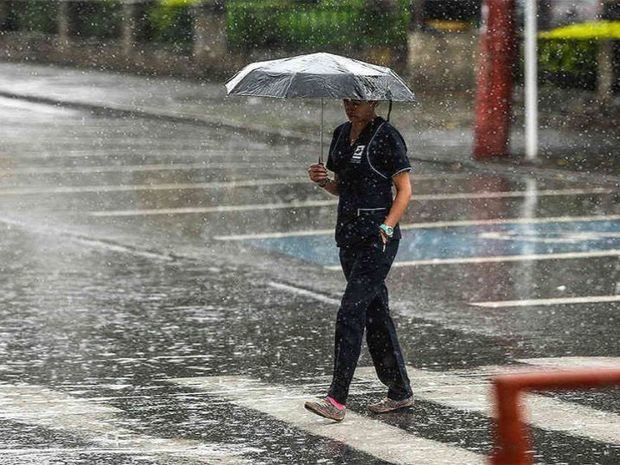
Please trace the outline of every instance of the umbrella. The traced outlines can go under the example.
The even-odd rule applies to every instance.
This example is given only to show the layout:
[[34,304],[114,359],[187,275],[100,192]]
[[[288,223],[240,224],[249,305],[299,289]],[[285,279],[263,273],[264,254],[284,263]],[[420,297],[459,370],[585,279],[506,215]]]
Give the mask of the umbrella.
[[323,161],[323,104],[325,98],[364,100],[388,100],[390,105],[388,115],[391,110],[392,101],[415,101],[414,95],[401,78],[389,68],[367,63],[361,61],[327,53],[316,53],[280,59],[253,63],[246,66],[225,85],[228,95],[238,95],[283,98],[297,97],[304,98],[321,98],[321,152],[318,163]]

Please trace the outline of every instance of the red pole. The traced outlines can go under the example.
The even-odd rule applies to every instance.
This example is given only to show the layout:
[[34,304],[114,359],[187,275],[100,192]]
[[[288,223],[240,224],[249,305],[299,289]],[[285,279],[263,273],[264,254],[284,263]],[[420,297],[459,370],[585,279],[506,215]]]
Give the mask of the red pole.
[[519,387],[514,385],[508,380],[496,377],[494,386],[496,402],[496,443],[497,447],[491,457],[490,465],[531,465],[531,461],[527,453],[530,449],[529,444],[529,440],[521,416],[521,407],[519,403],[521,396]]
[[514,26],[514,0],[485,0],[482,9],[482,22],[480,42],[480,56],[477,80],[475,133],[474,138],[474,157],[479,159],[508,154],[513,83],[512,70],[515,58],[516,42]]
[[597,388],[615,385],[620,385],[620,369],[605,370],[598,369],[578,370],[565,372],[559,371],[509,375],[505,375],[493,378],[496,403],[496,415],[495,432],[496,448],[490,459],[490,465],[529,465],[533,463],[529,438],[526,427],[522,419],[521,407],[519,403],[522,391],[543,390],[559,390]]

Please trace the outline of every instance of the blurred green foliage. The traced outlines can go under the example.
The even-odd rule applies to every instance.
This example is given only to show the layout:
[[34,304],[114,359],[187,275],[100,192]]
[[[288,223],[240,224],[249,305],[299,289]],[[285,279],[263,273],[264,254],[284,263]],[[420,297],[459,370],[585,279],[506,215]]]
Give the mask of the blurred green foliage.
[[[387,46],[406,44],[407,27],[409,22],[408,0],[371,1],[367,0],[229,0],[226,5],[228,42],[232,48],[247,49],[275,46],[293,49],[314,47],[353,48],[382,45]],[[175,46],[181,49],[190,49],[192,39],[192,7],[199,0],[162,0],[152,3],[139,5],[138,39]],[[119,0],[101,0],[97,1],[77,1],[68,3],[71,30],[74,35],[84,38],[108,39],[120,36],[122,17],[122,8]],[[37,0],[13,2],[9,9],[10,15],[6,22],[9,30],[26,30],[54,34],[57,29],[57,3]]]
[[[234,48],[247,49],[274,46],[293,48],[330,46],[335,48],[350,47],[354,48],[371,45],[392,45],[406,43],[407,28],[410,14],[407,0],[394,0],[390,2],[373,2],[366,0],[333,0],[311,1],[279,0],[230,0],[227,4],[227,32],[229,45]],[[381,3],[394,3],[394,8],[387,8]]]
[[44,34],[55,34],[57,30],[56,16],[57,10],[57,4],[53,2],[44,2],[36,0],[26,0],[24,1],[16,1],[8,2],[7,15],[4,21],[3,28],[10,30],[22,30],[32,32],[38,32]]
[[595,88],[597,76],[597,63],[598,45],[596,41],[551,39],[539,41],[539,65],[540,75],[543,79],[564,87],[577,87],[591,89]]
[[190,50],[193,36],[193,20],[191,7],[194,2],[193,0],[166,0],[153,4],[146,9],[146,17],[148,24],[148,34],[141,36],[143,40],[168,44],[186,51]]
[[122,17],[121,3],[117,0],[103,0],[97,2],[87,1],[70,3],[69,15],[73,35],[83,38],[112,39],[119,36]]
[[[72,34],[82,38],[94,38],[103,39],[116,37],[119,35],[121,20],[121,9],[119,0],[102,0],[97,2],[85,1],[68,2],[68,17]],[[45,34],[56,34],[58,29],[57,23],[58,11],[58,3],[53,1],[27,0],[9,2],[8,14],[3,26],[6,30],[23,30]]]

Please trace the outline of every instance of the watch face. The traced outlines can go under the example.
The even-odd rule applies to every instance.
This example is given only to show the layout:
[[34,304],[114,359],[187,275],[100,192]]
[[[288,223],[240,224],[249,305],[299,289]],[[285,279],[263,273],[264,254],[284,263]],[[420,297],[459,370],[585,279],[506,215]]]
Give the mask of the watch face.
[[389,236],[391,236],[393,233],[393,228],[386,225],[382,225],[381,229]]

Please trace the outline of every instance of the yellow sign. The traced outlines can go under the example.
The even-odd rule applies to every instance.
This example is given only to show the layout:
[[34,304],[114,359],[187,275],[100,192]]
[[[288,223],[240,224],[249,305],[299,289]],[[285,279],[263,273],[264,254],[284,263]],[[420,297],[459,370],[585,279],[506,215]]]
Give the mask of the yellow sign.
[[552,30],[539,33],[537,37],[545,39],[585,40],[609,40],[620,39],[620,21],[598,21],[596,22],[589,22],[560,27]]

